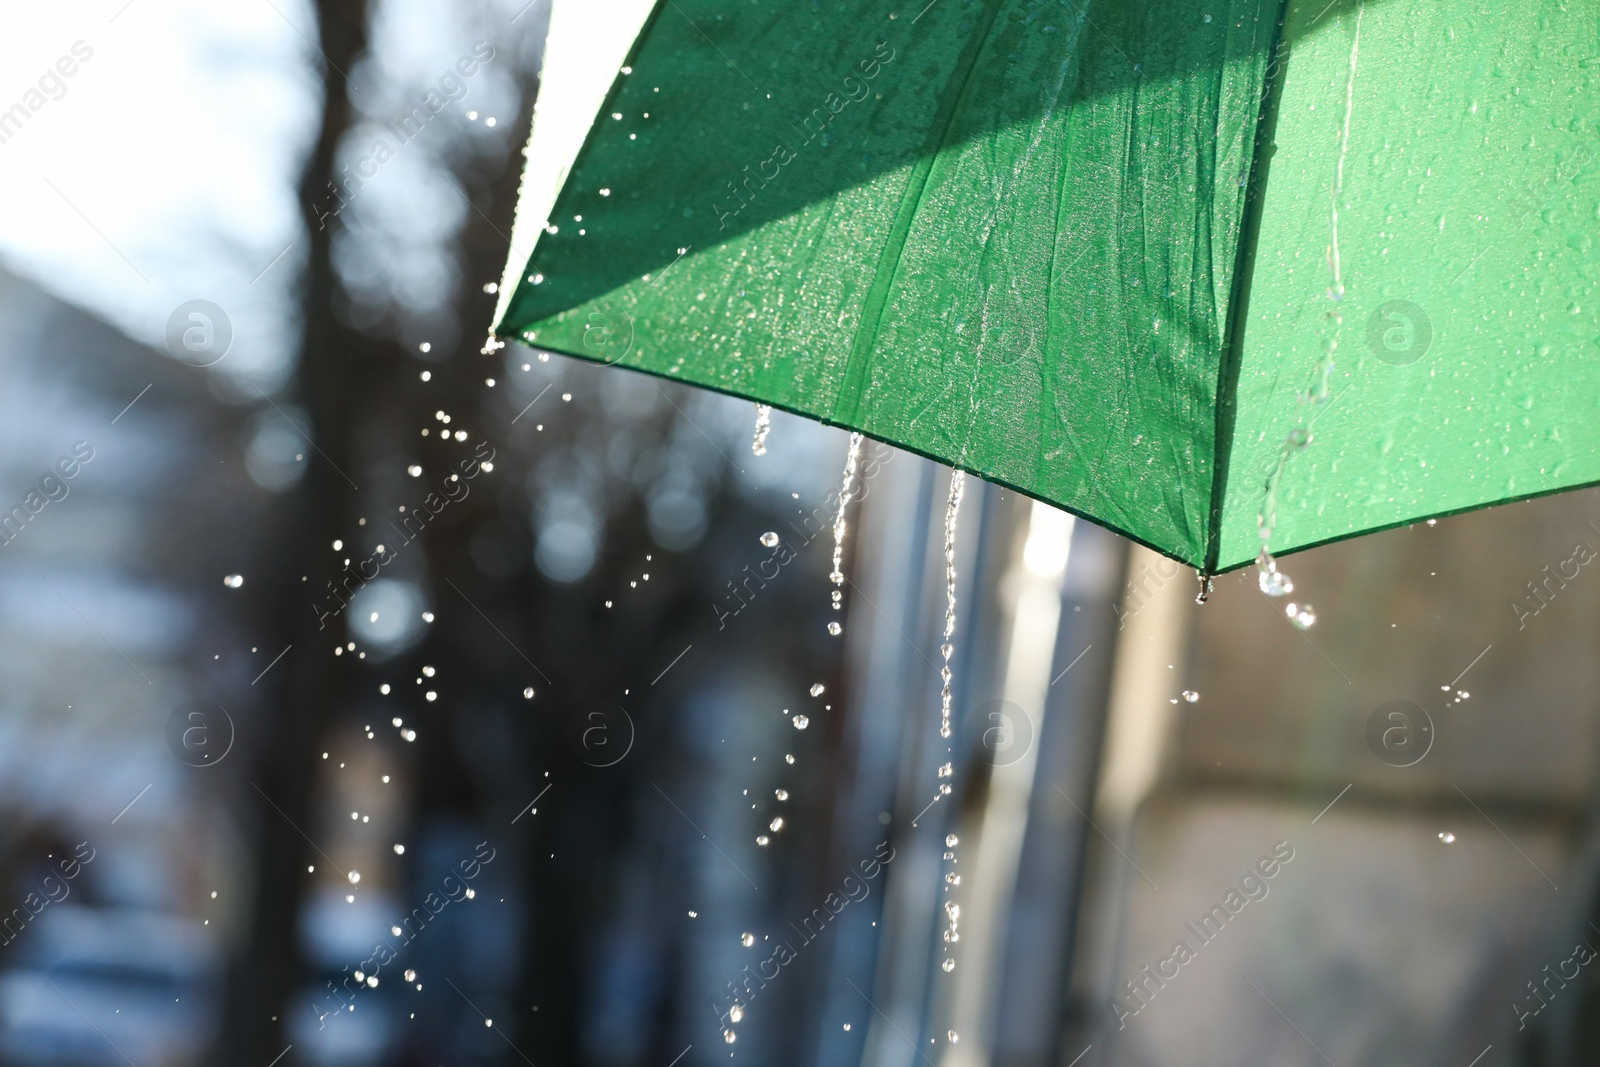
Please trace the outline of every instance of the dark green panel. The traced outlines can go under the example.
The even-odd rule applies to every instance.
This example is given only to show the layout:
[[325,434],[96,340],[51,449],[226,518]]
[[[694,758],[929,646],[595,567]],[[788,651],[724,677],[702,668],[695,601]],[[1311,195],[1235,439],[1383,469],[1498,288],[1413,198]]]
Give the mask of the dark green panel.
[[1067,507],[1191,562],[1202,561],[1215,465],[1216,392],[1257,113],[1276,4],[1072,3],[1055,0],[938,0],[920,13],[901,4],[677,0],[656,10],[565,187],[498,332],[575,355],[600,358],[752,398],[869,433]]

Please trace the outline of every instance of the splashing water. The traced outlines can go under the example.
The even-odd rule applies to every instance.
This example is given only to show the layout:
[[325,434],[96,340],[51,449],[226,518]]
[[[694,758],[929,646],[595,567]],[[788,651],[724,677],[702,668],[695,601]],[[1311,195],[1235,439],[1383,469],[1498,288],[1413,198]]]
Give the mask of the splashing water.
[[941,692],[941,714],[940,737],[947,739],[951,736],[952,673],[949,665],[954,648],[950,642],[956,623],[956,594],[955,541],[959,511],[964,489],[965,472],[955,471],[952,475],[945,519],[943,550],[946,574],[946,606],[941,653],[943,664],[940,673],[942,685]]
[[[1306,417],[1307,408],[1322,410],[1331,399],[1330,382],[1335,365],[1343,324],[1342,306],[1345,297],[1339,236],[1339,204],[1342,197],[1345,164],[1348,153],[1355,84],[1365,0],[1357,1],[1354,33],[1349,54],[1344,115],[1340,127],[1335,176],[1330,201],[1328,262],[1331,281],[1325,293],[1331,305],[1325,315],[1323,337],[1311,384],[1300,398],[1300,421],[1284,438],[1274,465],[1266,480],[1263,504],[1257,519],[1260,549],[1257,559],[1259,588],[1268,597],[1287,596],[1294,588],[1292,580],[1280,571],[1269,547],[1277,522],[1278,489],[1285,470],[1292,457],[1310,444],[1312,437],[1310,427],[1316,416]],[[1285,615],[1300,629],[1308,629],[1317,619],[1310,605],[1289,605]]]
[[756,419],[752,444],[752,451],[754,455],[759,456],[766,454],[766,442],[770,429],[771,406],[757,403],[756,408]]
[[842,586],[846,578],[842,572],[843,546],[846,530],[846,508],[852,496],[864,438],[862,434],[853,432],[850,438],[848,452],[838,504],[833,526],[834,546],[830,579],[836,587],[831,593],[832,607],[836,610],[842,610]]
[[953,944],[959,942],[958,922],[960,915],[960,906],[952,901],[947,901],[944,906],[948,921],[948,925],[944,935],[944,941],[948,944]]
[[[951,641],[956,625],[956,588],[955,545],[959,512],[964,490],[965,473],[953,470],[945,516],[943,549],[946,585],[946,605],[942,644],[940,737],[948,740],[951,736],[952,674],[950,663],[954,649]],[[946,920],[944,939],[948,947],[959,941],[958,923],[960,908],[953,900],[947,900],[944,905]],[[952,785],[946,780],[953,775],[952,763],[946,762],[939,769],[939,797],[950,795]],[[943,855],[952,865],[957,862],[954,850],[958,840],[955,834],[949,834],[945,841],[948,851]],[[951,871],[945,875],[946,893],[960,883],[960,876]],[[940,966],[946,974],[954,970],[954,957],[947,957]]]

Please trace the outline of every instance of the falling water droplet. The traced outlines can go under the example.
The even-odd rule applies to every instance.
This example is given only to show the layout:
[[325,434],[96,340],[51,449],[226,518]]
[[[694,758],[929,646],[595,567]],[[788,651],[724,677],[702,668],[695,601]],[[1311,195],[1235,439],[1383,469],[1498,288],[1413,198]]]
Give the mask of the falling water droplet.
[[780,541],[779,535],[773,531],[768,531],[760,536],[759,540],[762,545],[769,548],[776,547]]
[[[959,1034],[953,1029],[947,1031],[947,1038],[951,1044],[955,1044],[959,1042]],[[1208,22],[1211,16],[1207,16],[1207,20]]]
[[830,635],[837,636],[842,633],[842,625],[837,621],[830,621],[826,627]]
[[770,421],[771,409],[770,405],[756,404],[756,418],[752,448],[753,455],[760,456],[766,454],[766,442],[770,429]]
[[955,968],[955,960],[952,958],[946,958],[941,965],[943,970],[948,973],[953,971]]
[[729,1015],[730,1021],[737,1023],[743,1020],[744,1014],[742,1005],[736,1003],[730,1008]]
[[243,584],[244,580],[242,574],[229,574],[224,579],[224,584],[227,588],[234,589],[240,588]]
[[769,825],[769,829],[773,832],[778,832],[783,828],[784,822],[783,818],[780,816],[773,819]]
[[749,947],[753,946],[755,939],[753,933],[746,932],[741,935],[740,940],[741,944],[745,947]]
[[736,1040],[736,1034],[732,1029],[724,1030],[724,1039],[727,1044],[733,1044]]
[[799,730],[803,730],[807,728],[809,724],[809,718],[802,714],[793,716],[792,722],[795,729]]
[[1445,832],[1440,832],[1438,835],[1439,840],[1447,844],[1452,843],[1457,839],[1453,833],[1447,831]]
[[[832,561],[832,570],[829,576],[834,585],[842,587],[845,577],[842,570],[843,546],[846,530],[846,508],[852,497],[864,436],[859,433],[851,433],[843,480],[833,526],[834,546]],[[842,592],[837,589],[831,595],[832,606],[836,611],[842,609]]]
[[523,690],[523,697],[529,700],[533,699],[535,695],[535,691],[532,687],[528,687]]
[[819,683],[816,683],[810,688],[809,693],[813,698],[819,696],[824,692],[825,688],[823,684]]
[[774,791],[775,798],[779,801],[787,801],[789,795],[786,789],[779,788]]
[[1193,703],[1199,701],[1199,694],[1196,692],[1188,690],[1184,690],[1181,695],[1186,702]]
[[947,835],[945,842],[946,846],[953,849],[959,842],[958,836],[953,833]]
[[1272,597],[1281,597],[1293,591],[1293,583],[1287,575],[1277,570],[1275,558],[1271,557],[1263,546],[1262,553],[1263,561],[1259,563],[1258,584],[1262,593]]
[[1302,630],[1308,629],[1316,623],[1316,615],[1311,605],[1290,603],[1286,607],[1286,616],[1293,625]]
[[761,835],[756,838],[757,845],[764,847],[769,843],[769,839],[767,835]]

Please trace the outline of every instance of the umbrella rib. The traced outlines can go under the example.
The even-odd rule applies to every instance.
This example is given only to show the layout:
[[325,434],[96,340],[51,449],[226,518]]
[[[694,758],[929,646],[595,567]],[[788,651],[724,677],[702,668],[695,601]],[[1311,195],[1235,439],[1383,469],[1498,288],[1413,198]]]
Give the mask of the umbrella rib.
[[1213,441],[1212,492],[1202,548],[1202,579],[1216,572],[1220,558],[1225,501],[1231,470],[1237,413],[1236,390],[1243,359],[1243,341],[1248,315],[1248,300],[1265,199],[1264,188],[1269,173],[1276,111],[1286,63],[1279,59],[1283,49],[1288,0],[1281,0],[1268,44],[1248,173],[1245,177],[1245,196],[1240,208],[1238,239],[1228,297],[1227,319],[1218,371]]

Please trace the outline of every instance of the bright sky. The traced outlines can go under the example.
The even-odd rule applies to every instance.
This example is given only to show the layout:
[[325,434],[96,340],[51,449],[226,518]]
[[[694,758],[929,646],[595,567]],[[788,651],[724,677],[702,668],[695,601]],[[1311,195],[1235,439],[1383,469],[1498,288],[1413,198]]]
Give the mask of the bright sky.
[[[211,372],[226,395],[255,399],[254,385],[271,392],[290,372],[300,330],[291,289],[306,251],[295,186],[320,114],[315,18],[309,0],[242,0],[222,5],[195,0],[90,0],[80,4],[13,5],[0,47],[0,195],[10,207],[0,217],[0,262],[150,344],[164,347],[168,319],[180,304],[200,298],[221,306],[233,324],[233,347]],[[383,0],[372,33],[378,61],[346,72],[360,87],[353,95],[375,125],[403,113],[477,40],[492,40],[498,52],[453,108],[489,141],[526,136],[502,123],[516,110],[511,74],[522,40],[542,34],[545,4],[523,0]],[[430,156],[449,147],[443,130],[390,166],[363,193],[357,214],[345,220],[363,254],[341,262],[410,307],[447,298],[454,263],[447,247],[466,208]],[[484,120],[497,114],[502,125],[488,130]]]
[[37,107],[0,145],[0,196],[11,206],[0,220],[0,257],[7,266],[113,322],[142,341],[161,346],[170,312],[186,300],[204,298],[224,307],[234,326],[234,346],[216,371],[225,379],[255,381],[269,389],[286,375],[299,332],[287,291],[303,252],[293,190],[318,108],[307,37],[314,37],[312,14],[305,0],[248,0],[222,5],[184,0],[92,0],[81,4],[13,5],[0,43],[0,112]]

